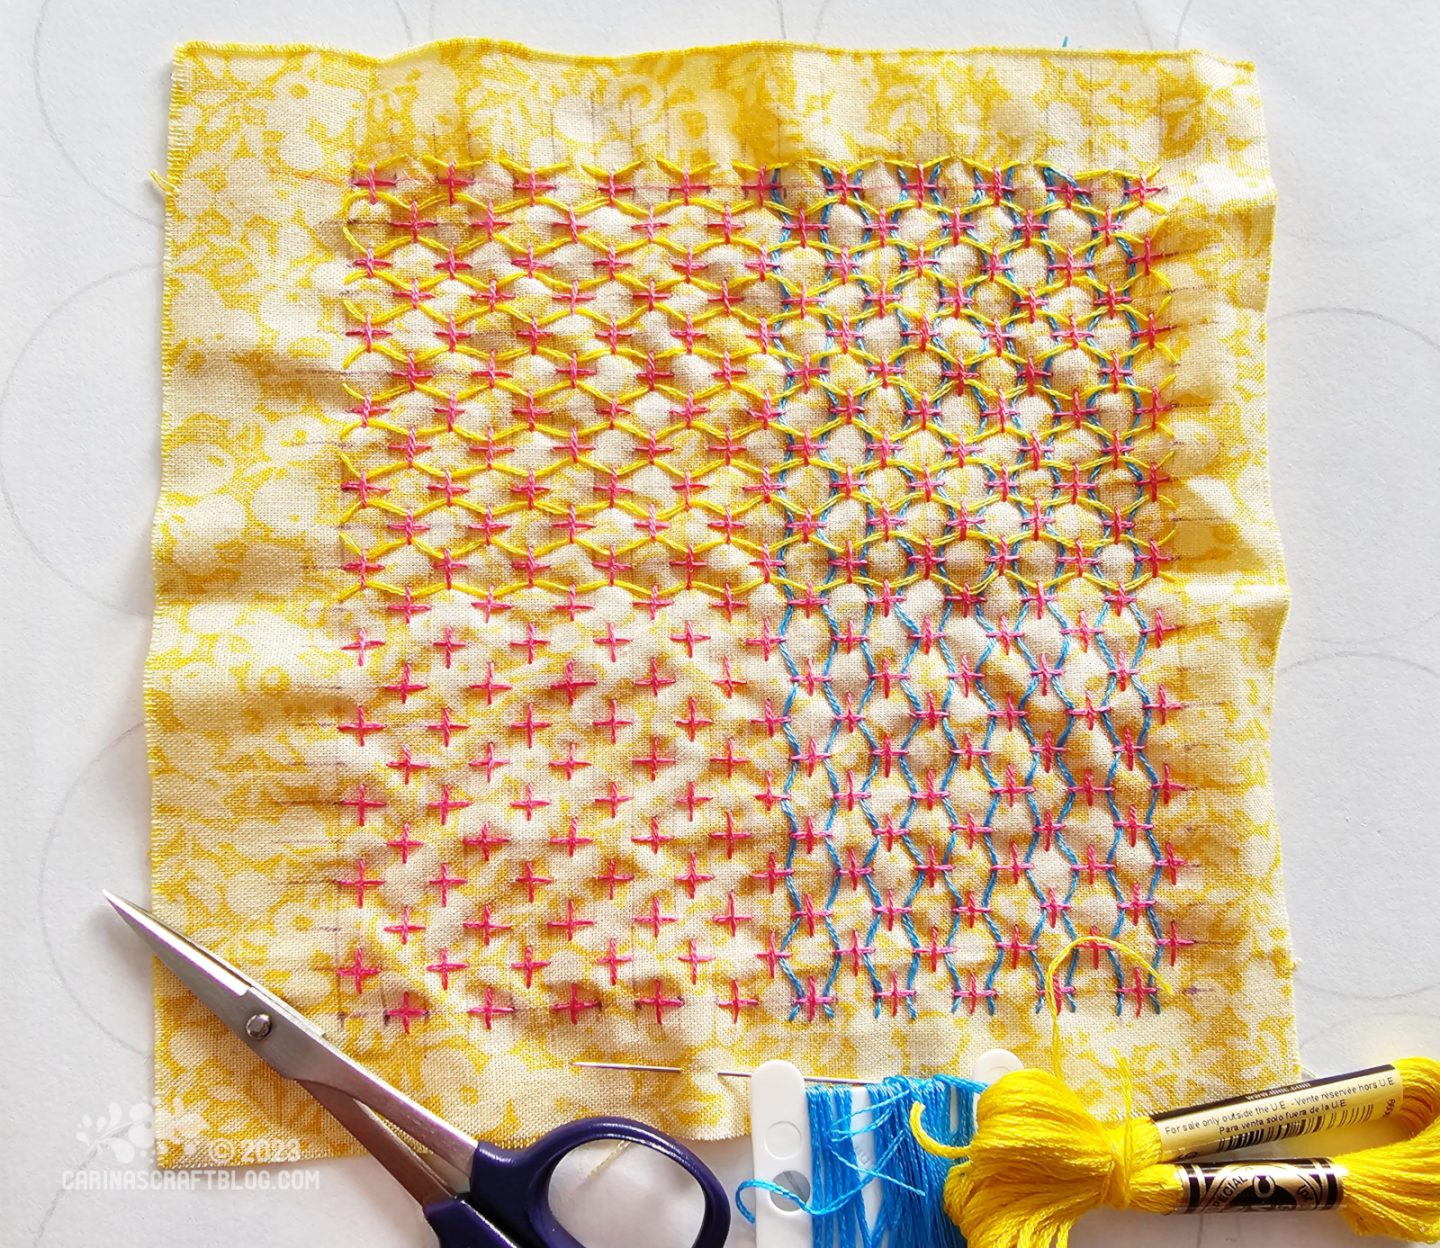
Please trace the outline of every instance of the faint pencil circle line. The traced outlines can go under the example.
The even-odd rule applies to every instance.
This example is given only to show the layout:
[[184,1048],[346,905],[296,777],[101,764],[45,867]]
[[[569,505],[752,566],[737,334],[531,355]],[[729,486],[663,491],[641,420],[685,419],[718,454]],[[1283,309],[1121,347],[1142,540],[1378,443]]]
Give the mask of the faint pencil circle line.
[[392,5],[400,21],[404,34],[405,43],[410,46],[414,38],[411,28],[409,18],[400,0],[391,0]]
[[1420,996],[1440,987],[1440,979],[1396,992],[1371,993],[1331,987],[1321,982],[1311,980],[1298,972],[1292,977],[1295,983],[1305,988],[1331,997],[1347,1000],[1370,1003],[1391,1002],[1400,1002],[1412,997]]
[[77,775],[66,790],[44,837],[37,874],[36,904],[39,915],[42,947],[59,983],[79,1011],[106,1036],[122,1048],[143,1057],[147,1054],[144,1048],[119,1035],[92,1011],[82,996],[70,982],[52,939],[45,900],[51,855],[61,824],[76,794],[98,765],[118,747],[144,728],[144,723],[136,723],[123,731],[94,754]]
[[1180,47],[1182,34],[1195,0],[1187,0],[1178,19],[1172,42],[1172,47],[1178,50]]
[[1440,352],[1440,340],[1431,337],[1413,325],[1372,309],[1348,305],[1317,305],[1295,309],[1271,315],[1270,320],[1271,326],[1287,321],[1320,315],[1348,315],[1363,319],[1377,321],[1408,334],[1433,350]]
[[114,280],[161,268],[159,262],[150,261],[111,272],[94,279],[76,289],[48,310],[23,342],[0,389],[0,497],[20,536],[39,561],[62,581],[97,604],[131,616],[142,617],[149,611],[136,609],[98,594],[91,587],[59,566],[31,533],[20,513],[10,488],[4,449],[5,414],[14,382],[34,345],[58,316],[86,295]]
[[1440,1021],[1440,1012],[1420,1009],[1406,1009],[1375,1016],[1342,1018],[1301,1038],[1301,1045],[1310,1046],[1330,1036],[1348,1029],[1359,1028],[1367,1035],[1382,1034],[1383,1024],[1400,1019],[1420,1019],[1430,1022]]
[[[1347,316],[1378,323],[1403,332],[1440,355],[1440,342],[1412,325],[1372,309],[1350,305],[1314,305],[1271,314],[1269,318],[1271,334],[1277,325],[1319,316]],[[1305,631],[1296,623],[1287,624],[1287,631],[1308,641],[1332,644],[1342,644],[1362,640],[1368,643],[1384,641],[1425,628],[1440,616],[1440,607],[1433,607],[1417,621],[1385,632],[1369,633],[1358,639],[1354,634],[1337,635]]]
[[1440,679],[1440,671],[1422,662],[1402,656],[1390,654],[1380,651],[1358,650],[1343,650],[1328,654],[1308,656],[1279,665],[1276,669],[1277,675],[1286,674],[1305,668],[1343,660],[1368,660],[1389,663],[1422,673],[1436,679]]
[[126,204],[92,179],[72,153],[56,127],[46,99],[41,66],[41,50],[45,24],[54,0],[43,0],[36,22],[31,47],[30,65],[37,104],[42,124],[48,136],[63,160],[84,185],[107,202],[135,219],[153,224],[160,224],[162,214],[142,212]]

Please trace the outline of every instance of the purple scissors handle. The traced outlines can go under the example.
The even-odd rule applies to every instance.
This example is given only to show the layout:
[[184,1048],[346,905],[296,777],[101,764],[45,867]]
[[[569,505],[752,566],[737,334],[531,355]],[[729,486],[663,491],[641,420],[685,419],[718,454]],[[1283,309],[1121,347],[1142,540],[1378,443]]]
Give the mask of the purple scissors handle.
[[424,1213],[443,1248],[586,1248],[558,1220],[549,1205],[549,1186],[557,1165],[573,1150],[594,1140],[612,1140],[640,1144],[676,1162],[697,1182],[703,1194],[704,1208],[700,1228],[691,1248],[722,1248],[730,1226],[728,1196],[717,1178],[697,1156],[674,1139],[637,1121],[621,1118],[594,1117],[561,1126],[525,1148],[508,1151],[480,1141],[473,1156],[470,1191],[462,1197],[425,1206]]
[[[421,1205],[443,1248],[586,1248],[557,1221],[549,1205],[549,1185],[556,1166],[571,1150],[594,1140],[613,1140],[640,1144],[676,1162],[698,1183],[704,1198],[704,1217],[692,1248],[722,1248],[731,1218],[724,1188],[701,1160],[677,1141],[641,1123],[621,1118],[590,1118],[562,1126],[524,1149],[506,1150],[481,1142],[382,1080],[326,1040],[315,1025],[253,979],[139,907],[107,894],[110,903],[159,958],[231,1032],[274,1071],[305,1089],[391,1173]],[[468,1168],[468,1191],[459,1191]]]

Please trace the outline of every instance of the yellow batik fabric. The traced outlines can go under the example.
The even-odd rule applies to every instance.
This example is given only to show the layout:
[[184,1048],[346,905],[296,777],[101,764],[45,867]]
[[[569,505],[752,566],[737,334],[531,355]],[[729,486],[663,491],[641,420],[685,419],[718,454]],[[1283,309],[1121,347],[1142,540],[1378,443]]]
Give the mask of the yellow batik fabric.
[[[147,699],[155,792],[154,891],[158,912],[282,994],[357,1058],[470,1131],[513,1142],[586,1112],[623,1112],[695,1138],[743,1131],[745,1087],[716,1073],[784,1056],[814,1075],[967,1074],[975,1053],[999,1045],[1047,1061],[1046,966],[1065,950],[1054,984],[1074,1080],[1098,1092],[1119,1054],[1155,1106],[1282,1080],[1294,1069],[1288,946],[1267,767],[1273,656],[1286,598],[1265,470],[1263,342],[1273,195],[1251,67],[1197,54],[846,52],[771,43],[597,60],[464,40],[381,60],[315,48],[183,47],[176,60],[168,183],[163,494],[155,533],[158,603]],[[301,1091],[275,1082],[169,978],[157,982],[159,1095],[177,1125],[166,1160],[262,1159],[266,1140],[312,1155],[344,1145]],[[580,1070],[585,1059],[674,1064],[680,1078]]]

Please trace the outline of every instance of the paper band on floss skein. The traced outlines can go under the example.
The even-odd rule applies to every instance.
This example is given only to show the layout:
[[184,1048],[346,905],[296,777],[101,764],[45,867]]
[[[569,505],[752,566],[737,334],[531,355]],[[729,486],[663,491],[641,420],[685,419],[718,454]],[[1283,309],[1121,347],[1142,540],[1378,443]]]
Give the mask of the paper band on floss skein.
[[1162,1160],[1181,1160],[1214,1152],[1231,1151],[1304,1134],[1389,1117],[1398,1110],[1404,1082],[1395,1066],[1385,1065],[1347,1074],[1308,1080],[1266,1091],[1170,1111],[1151,1118],[1160,1136]]
[[[945,1179],[943,1199],[946,1212],[973,1248],[1065,1248],[1072,1225],[1086,1212],[1106,1205],[1158,1213],[1217,1211],[1224,1209],[1338,1209],[1355,1231],[1429,1242],[1440,1240],[1440,1062],[1413,1057],[1347,1074],[1310,1080],[1148,1117],[1131,1114],[1133,1085],[1128,1064],[1120,1063],[1126,1114],[1117,1122],[1101,1122],[1057,1074],[1035,1068],[1010,1072],[986,1089],[976,1101],[974,1134],[965,1146],[948,1145],[927,1134],[918,1104],[911,1109],[910,1128],[924,1150],[956,1162]],[[1404,1140],[1335,1157],[1200,1163],[1185,1160],[1392,1116],[1405,1130]],[[1062,1034],[1056,975],[1070,951],[1062,950],[1047,966],[1046,995],[1052,1022],[1052,1066],[1062,1069]],[[1106,941],[1107,949],[1125,961],[1144,962],[1143,955],[1122,941]]]
[[[1033,1068],[1009,1074],[985,1091],[976,1104],[976,1132],[967,1147],[950,1147],[929,1139],[912,1113],[912,1129],[926,1150],[956,1161],[944,1185],[945,1209],[973,1248],[1043,1248],[1067,1242],[1070,1227],[1087,1211],[1107,1205],[1159,1213],[1217,1211],[1227,1209],[1338,1209],[1356,1232],[1429,1242],[1440,1240],[1440,1062],[1413,1056],[1385,1066],[1152,1117],[1128,1116],[1119,1122],[1101,1123],[1056,1075]],[[1178,1158],[1231,1150],[1335,1127],[1393,1117],[1405,1128],[1406,1137],[1393,1143],[1327,1158],[1174,1164]]]
[[1332,1160],[1321,1158],[1309,1158],[1210,1165],[1189,1164],[1179,1167],[1185,1186],[1176,1212],[1216,1212],[1234,1210],[1318,1210],[1335,1208],[1341,1203],[1343,1174]]

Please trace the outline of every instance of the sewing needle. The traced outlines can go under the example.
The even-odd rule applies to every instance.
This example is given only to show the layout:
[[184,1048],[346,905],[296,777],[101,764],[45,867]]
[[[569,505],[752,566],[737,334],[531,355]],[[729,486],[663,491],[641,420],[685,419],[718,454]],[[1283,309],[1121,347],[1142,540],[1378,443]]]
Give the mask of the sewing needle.
[[[683,1067],[647,1064],[588,1061],[575,1060],[571,1063],[573,1067],[674,1075],[682,1075],[686,1073]],[[805,1082],[868,1087],[867,1080],[841,1077],[827,1077],[804,1075]],[[752,1078],[753,1071],[720,1070],[713,1073],[722,1078]]]

